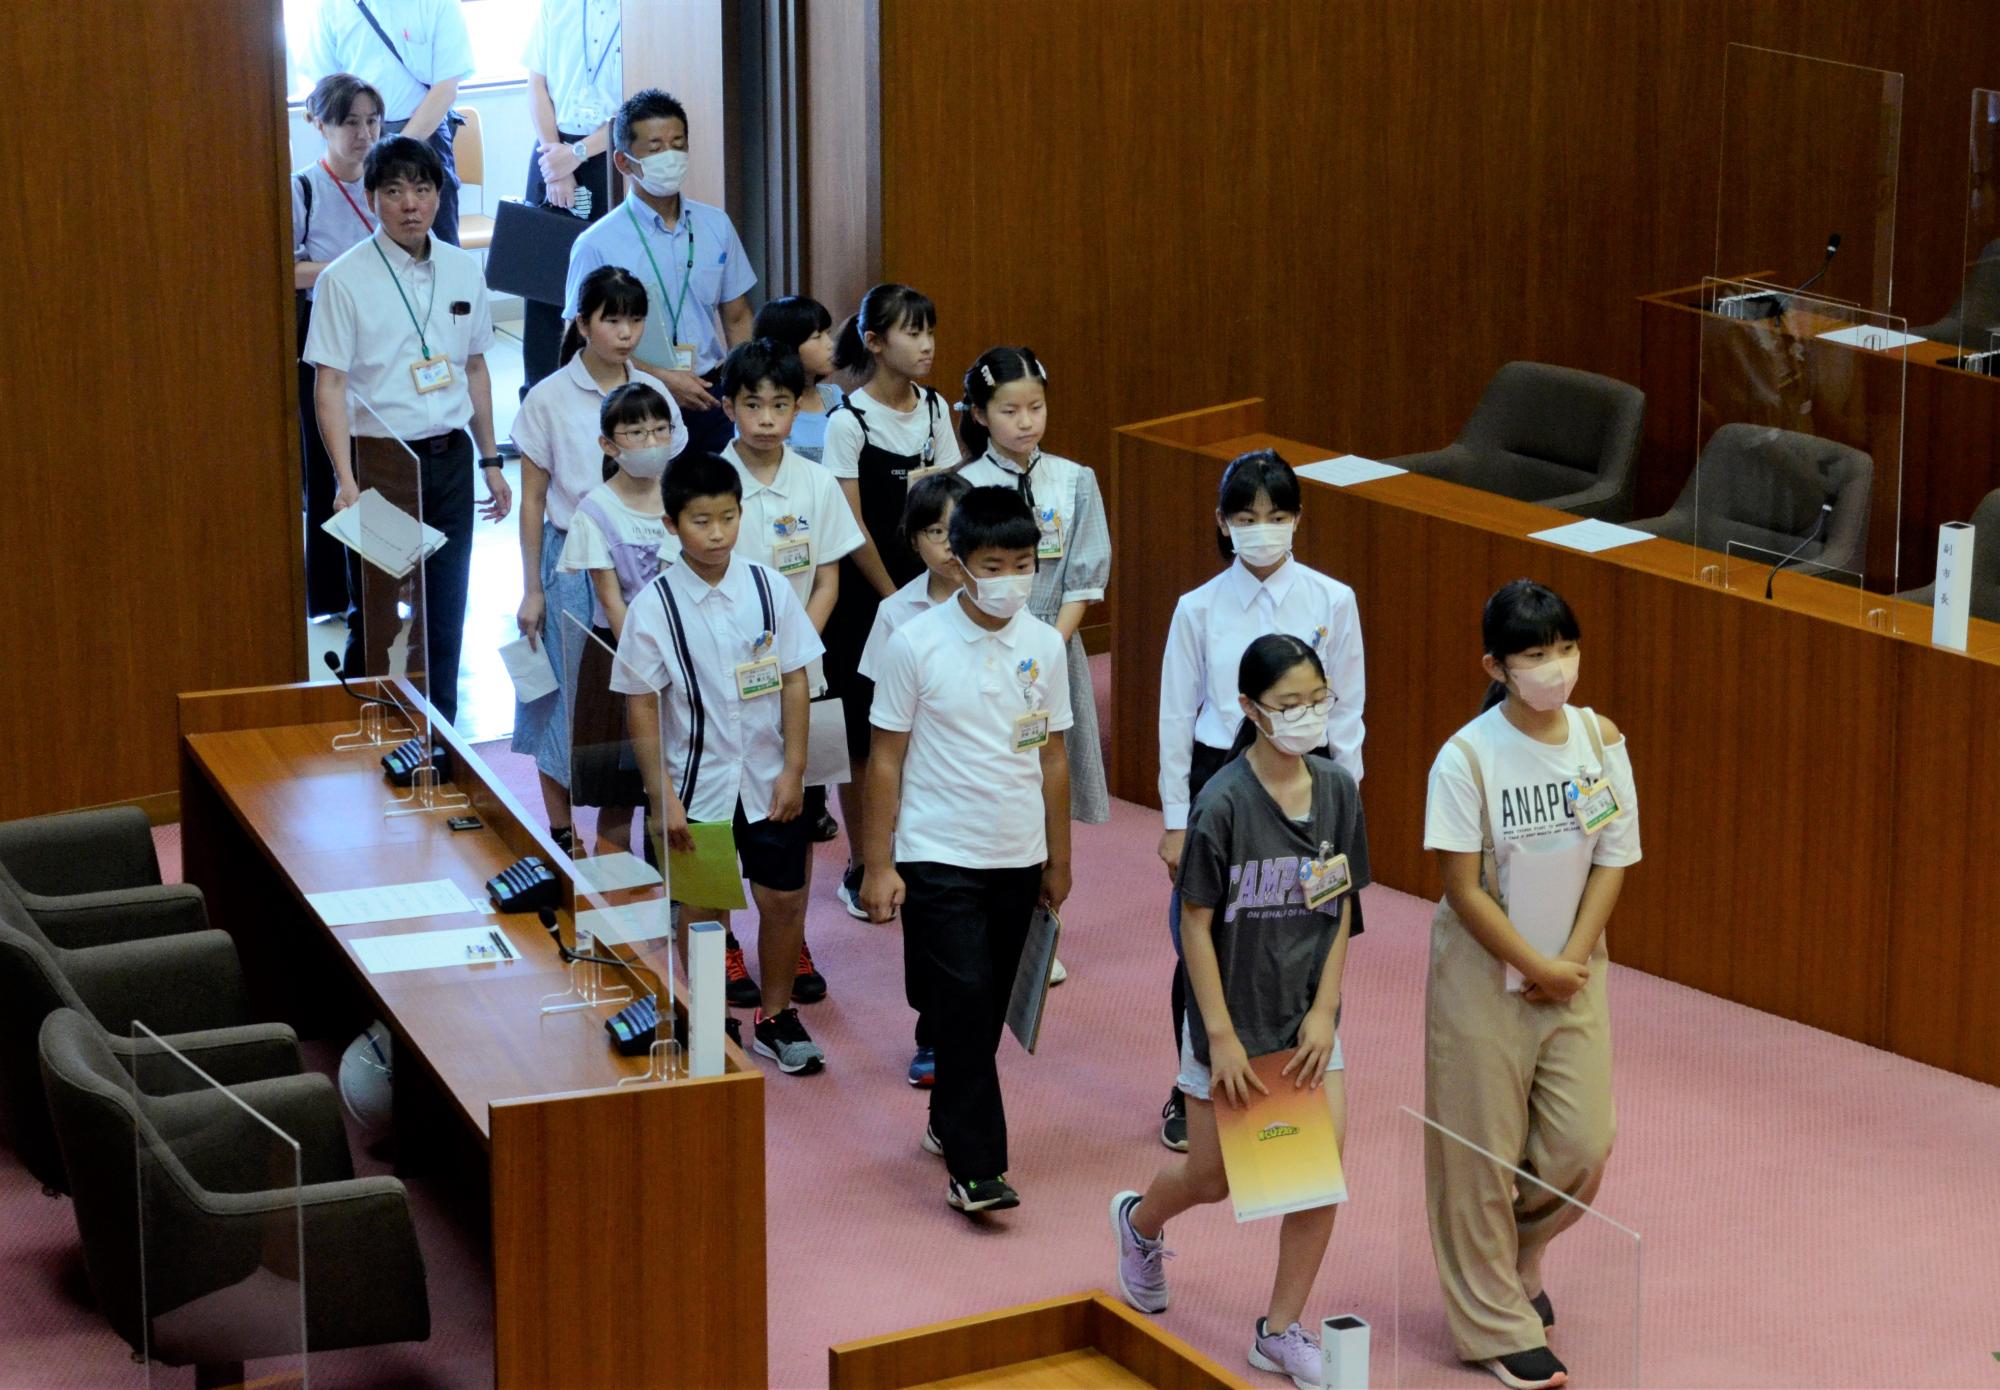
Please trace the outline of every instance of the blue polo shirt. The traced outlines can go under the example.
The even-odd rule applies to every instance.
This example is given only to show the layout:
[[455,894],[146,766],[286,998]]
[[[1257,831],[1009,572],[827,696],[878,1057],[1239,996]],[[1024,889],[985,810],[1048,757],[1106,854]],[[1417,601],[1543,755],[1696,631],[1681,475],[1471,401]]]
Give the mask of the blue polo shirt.
[[[650,305],[645,334],[635,355],[647,364],[672,367],[671,345],[676,341],[694,344],[696,372],[706,373],[719,365],[728,350],[718,315],[720,305],[745,295],[758,281],[734,227],[724,210],[683,197],[680,218],[671,229],[660,215],[636,196],[629,196],[621,206],[586,229],[572,244],[566,289],[565,318],[575,318],[583,280],[601,265],[616,265],[634,274],[646,288]],[[693,236],[691,265],[688,237]]]

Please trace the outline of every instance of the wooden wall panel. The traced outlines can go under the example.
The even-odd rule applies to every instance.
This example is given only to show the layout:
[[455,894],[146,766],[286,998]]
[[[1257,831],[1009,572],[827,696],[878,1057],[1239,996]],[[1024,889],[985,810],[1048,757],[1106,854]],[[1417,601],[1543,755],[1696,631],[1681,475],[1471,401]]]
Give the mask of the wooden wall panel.
[[304,673],[301,531],[280,0],[82,0],[0,6],[0,128],[45,134],[55,157],[13,159],[0,209],[0,262],[11,268],[0,328],[0,551],[8,574],[0,596],[0,645],[8,671],[0,707],[0,818],[165,793],[177,783],[175,694],[181,691],[296,679]]
[[802,147],[804,201],[799,225],[804,229],[804,291],[829,306],[837,323],[855,310],[863,293],[874,282],[881,252],[880,89],[875,77],[880,36],[879,0],[804,0],[802,7]]

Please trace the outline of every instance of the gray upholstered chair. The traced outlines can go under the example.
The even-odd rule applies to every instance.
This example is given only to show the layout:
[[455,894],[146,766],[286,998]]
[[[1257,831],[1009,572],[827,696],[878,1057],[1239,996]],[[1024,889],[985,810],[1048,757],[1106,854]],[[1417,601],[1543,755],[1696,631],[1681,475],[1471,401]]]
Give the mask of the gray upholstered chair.
[[1542,363],[1515,361],[1498,369],[1456,441],[1444,449],[1385,460],[1415,472],[1582,516],[1622,521],[1630,512],[1645,404],[1644,394],[1632,385],[1592,373]]
[[[219,930],[156,934],[166,921],[143,910],[123,925],[112,907],[96,909],[85,932],[78,917],[46,930],[4,883],[0,883],[0,1126],[24,1166],[50,1191],[67,1191],[67,1181],[51,1128],[36,1055],[38,1031],[46,1014],[68,1007],[87,1015],[116,1039],[129,1039],[134,1018],[163,1035],[200,1034],[185,1041],[210,1058],[224,1082],[299,1071],[297,1038],[283,1025],[243,1026],[250,1015],[232,939]],[[72,932],[67,944],[55,937],[58,931]]]
[[[1969,519],[1975,529],[1970,611],[1972,617],[1991,622],[2000,622],[2000,489],[1985,495]],[[1935,603],[1935,583],[1903,592],[1897,597],[1928,606]]]
[[1942,320],[1910,329],[1914,335],[1956,346],[1969,353],[1989,350],[1992,333],[2000,324],[2000,239],[1983,247],[1977,261],[1968,269],[1959,299]]
[[[231,1092],[300,1145],[299,1186],[273,1184],[269,1133],[228,1097],[211,1090],[159,1096],[135,1094],[133,1078],[176,1064],[156,1054],[119,1059],[89,1019],[63,1008],[42,1021],[38,1052],[57,1137],[72,1181],[76,1218],[92,1287],[113,1328],[136,1350],[149,1347],[155,1361],[198,1367],[198,1381],[216,1382],[248,1360],[428,1338],[429,1324],[425,1270],[403,1185],[393,1177],[354,1178],[336,1092],[327,1078],[314,1074],[237,1085]],[[296,1280],[304,1270],[306,1347],[299,1347]],[[140,1240],[141,1182],[146,1216],[143,1270]],[[292,1238],[302,1225],[303,1253]]]
[[[1740,422],[1719,427],[1703,450],[1692,475],[1667,514],[1630,523],[1633,528],[1712,551],[1751,547],[1773,558],[1799,551],[1797,561],[1851,574],[1860,574],[1864,564],[1872,498],[1872,459],[1859,450],[1810,435]],[[1799,548],[1819,523],[1821,507],[1829,502],[1834,510],[1821,539]]]
[[149,935],[206,928],[202,893],[191,884],[163,885],[149,821],[136,807],[115,807],[0,822],[0,887],[9,886],[42,926],[59,937],[86,933],[94,922],[109,918],[120,932],[131,932],[137,922],[159,918],[163,926]]

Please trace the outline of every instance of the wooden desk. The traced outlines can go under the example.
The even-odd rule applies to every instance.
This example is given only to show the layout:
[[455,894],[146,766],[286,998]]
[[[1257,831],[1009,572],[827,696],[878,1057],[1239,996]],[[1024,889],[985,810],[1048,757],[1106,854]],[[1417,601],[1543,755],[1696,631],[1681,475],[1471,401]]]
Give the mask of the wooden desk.
[[[1901,545],[1896,588],[1906,590],[1930,583],[1934,575],[1938,528],[1947,522],[1967,519],[1985,495],[2000,485],[2000,380],[1944,365],[1958,354],[1957,346],[1924,341],[1892,354],[1814,341],[1806,349],[1857,384],[1856,400],[1887,398],[1892,385],[1902,393],[1900,512],[1893,491],[1877,487],[1869,541],[1870,586],[1887,591],[1887,575]],[[1640,296],[1640,386],[1648,398],[1633,516],[1652,517],[1666,512],[1690,476],[1700,440],[1722,420],[1700,423],[1703,332],[1747,332],[1753,326],[1720,318],[1701,309],[1702,286],[1696,285]],[[1815,431],[1867,449],[1879,460],[1896,455],[1895,434],[1888,421],[1853,419],[1833,427],[1820,420]]]
[[[375,750],[331,751],[332,736],[354,726],[354,703],[335,686],[274,686],[179,697],[184,877],[204,888],[211,918],[235,937],[252,983],[275,984],[293,1007],[311,1004],[295,979],[321,957],[341,961],[394,1035],[397,1066],[421,1068],[489,1159],[495,1298],[495,1376],[498,1386],[764,1386],[767,1376],[763,1094],[761,1073],[731,1046],[724,1076],[617,1088],[646,1064],[614,1054],[601,1027],[609,1008],[543,1016],[539,1001],[566,988],[569,974],[533,914],[499,918],[521,958],[512,963],[370,975],[352,948],[358,937],[477,924],[476,914],[326,928],[303,897],[327,889],[449,878],[470,892],[523,854],[566,868],[567,861],[466,744],[444,728],[456,760],[455,786],[470,795],[485,828],[453,834],[442,815],[384,818],[388,789]],[[688,1292],[687,1280],[729,1291],[730,1317],[714,1319]],[[656,993],[659,981],[634,957],[631,983]]]
[[[1475,713],[1487,680],[1479,667],[1481,606],[1502,582],[1529,575],[1561,591],[1578,612],[1586,641],[1579,700],[1612,716],[1631,740],[1642,804],[1646,864],[1629,877],[1608,940],[1619,962],[1987,1081],[2000,1082],[2000,931],[1990,926],[2000,887],[2000,715],[2000,628],[1975,622],[1973,658],[1928,646],[1928,609],[1902,613],[1903,635],[1876,630],[1868,616],[1881,602],[1828,582],[1786,573],[1766,604],[1761,573],[1734,591],[1696,580],[1700,564],[1718,559],[1659,538],[1591,556],[1526,538],[1574,517],[1409,473],[1347,489],[1308,482],[1295,554],[1356,588],[1369,666],[1364,794],[1376,880],[1427,897],[1442,887],[1421,835],[1428,768],[1445,739]],[[1297,465],[1343,452],[1264,433],[1264,403],[1252,400],[1117,430],[1110,462],[1114,545],[1147,553],[1149,583],[1121,585],[1114,596],[1111,782],[1115,795],[1156,807],[1159,662],[1176,599],[1216,573],[1211,514],[1222,467],[1240,451],[1271,446]]]

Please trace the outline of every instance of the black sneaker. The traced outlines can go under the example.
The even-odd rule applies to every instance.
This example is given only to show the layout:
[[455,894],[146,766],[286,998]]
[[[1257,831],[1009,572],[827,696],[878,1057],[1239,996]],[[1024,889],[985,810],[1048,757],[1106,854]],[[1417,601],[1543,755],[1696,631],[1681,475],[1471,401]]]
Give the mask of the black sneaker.
[[726,934],[725,953],[726,998],[729,1006],[737,1008],[758,1008],[761,1003],[761,992],[756,982],[749,976],[743,951],[737,939],[731,934]]
[[1567,1370],[1563,1363],[1545,1346],[1516,1352],[1480,1363],[1512,1390],[1546,1390],[1567,1384]]
[[811,823],[811,839],[816,843],[829,843],[839,838],[841,832],[839,823],[828,810],[822,809],[818,815]]
[[948,1180],[947,1203],[955,1209],[970,1214],[987,1211],[1011,1209],[1019,1205],[1019,1196],[1002,1177],[962,1181],[955,1178]]
[[792,998],[795,1003],[812,1004],[822,1001],[828,993],[826,979],[816,968],[808,946],[802,943],[793,985]]
[[754,1051],[775,1061],[782,1072],[792,1075],[813,1074],[821,1070],[825,1060],[824,1053],[805,1030],[795,1008],[787,1008],[768,1018],[759,1015],[753,1027]]
[[574,826],[564,826],[559,828],[551,827],[549,833],[552,841],[566,856],[575,857],[574,836]]
[[1529,1300],[1531,1305],[1536,1311],[1544,1328],[1551,1328],[1556,1324],[1552,1303],[1545,1289]]
[[1164,1146],[1178,1153],[1186,1153],[1189,1149],[1185,1096],[1176,1088],[1161,1111],[1162,1125],[1160,1132],[1160,1139]]

